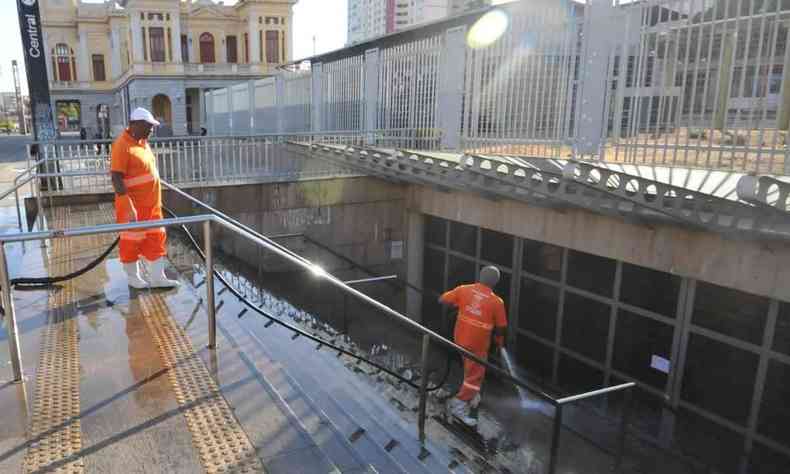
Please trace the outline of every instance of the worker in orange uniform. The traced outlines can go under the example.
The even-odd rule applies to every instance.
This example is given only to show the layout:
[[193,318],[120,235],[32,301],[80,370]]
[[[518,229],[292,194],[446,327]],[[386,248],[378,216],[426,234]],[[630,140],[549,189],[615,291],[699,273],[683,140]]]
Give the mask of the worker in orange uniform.
[[[116,222],[121,223],[162,219],[161,186],[156,164],[156,159],[148,143],[148,138],[153,128],[160,124],[147,109],[137,108],[131,114],[128,127],[113,143],[111,157],[111,174],[115,197]],[[129,286],[137,289],[148,288],[175,288],[179,282],[167,279],[164,271],[166,263],[166,233],[164,227],[153,228],[121,232],[119,248],[121,261],[128,277]],[[148,263],[149,282],[141,277],[138,260],[141,254]]]
[[[454,332],[454,342],[482,359],[487,359],[492,333],[498,347],[503,348],[507,324],[504,303],[493,291],[500,278],[500,271],[495,266],[486,266],[481,271],[478,283],[462,285],[441,295],[439,302],[443,304],[458,307],[458,315]],[[464,357],[464,378],[463,383],[455,397],[449,401],[449,412],[468,425],[476,426],[477,420],[469,414],[471,408],[477,408],[480,401],[480,392],[486,370],[485,366]]]

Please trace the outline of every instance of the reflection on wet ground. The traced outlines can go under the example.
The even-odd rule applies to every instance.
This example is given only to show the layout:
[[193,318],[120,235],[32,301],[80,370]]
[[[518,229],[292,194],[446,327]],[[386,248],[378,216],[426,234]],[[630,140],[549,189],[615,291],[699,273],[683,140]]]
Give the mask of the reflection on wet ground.
[[[184,355],[201,359],[201,367],[233,412],[228,422],[239,427],[269,472],[365,472],[372,465],[380,472],[446,472],[448,463],[466,459],[474,472],[486,470],[474,461],[475,454],[435,423],[428,423],[431,456],[422,462],[417,460],[416,393],[412,388],[351,359],[326,350],[275,325],[249,311],[235,298],[218,285],[218,350],[207,350],[208,332],[203,269],[196,255],[172,234],[170,256],[184,284],[177,291],[135,292],[127,287],[122,268],[115,253],[96,269],[63,286],[47,291],[15,291],[25,378],[25,384],[8,383],[11,377],[4,319],[0,332],[0,472],[17,472],[34,445],[45,440],[55,445],[72,441],[48,439],[64,425],[79,421],[80,431],[71,456],[54,455],[42,463],[52,468],[77,459],[88,472],[195,472],[206,468],[204,444],[184,412],[204,407],[207,400],[179,395],[184,379],[174,381],[162,357],[161,337],[156,339],[141,300],[150,300],[187,337]],[[417,377],[417,338],[386,318],[352,302],[339,300],[300,273],[258,276],[258,268],[252,270],[223,255],[218,263],[235,287],[270,312],[354,350],[369,354],[378,362]],[[534,399],[521,417],[513,389],[490,378],[485,395],[486,431],[523,448],[502,451],[492,463],[513,472],[543,472],[548,453],[551,414],[546,405]],[[79,376],[77,382],[79,402],[76,413],[35,436],[28,429],[41,416],[39,395],[41,339],[46,328],[73,322],[78,335]],[[105,249],[112,239],[105,236],[74,239],[68,247],[42,246],[36,242],[7,246],[12,276],[33,276],[79,268]],[[608,473],[612,460],[576,433],[564,431],[560,472]],[[68,216],[77,226],[110,221],[111,214],[106,206],[98,205],[74,208]],[[631,472],[687,472],[682,467],[644,461],[649,458],[632,455],[627,466]],[[403,304],[403,294],[391,289],[365,290],[397,307]],[[446,391],[430,397],[429,414],[438,414]],[[443,372],[447,357],[437,350],[432,356],[437,376]],[[460,374],[454,363],[447,387],[456,385]],[[14,213],[0,209],[0,222],[16,219]],[[352,444],[347,439],[362,427],[365,435]],[[60,308],[52,308],[52,302],[69,295]],[[359,273],[349,272],[341,278],[359,278]],[[400,443],[387,452],[392,438]]]

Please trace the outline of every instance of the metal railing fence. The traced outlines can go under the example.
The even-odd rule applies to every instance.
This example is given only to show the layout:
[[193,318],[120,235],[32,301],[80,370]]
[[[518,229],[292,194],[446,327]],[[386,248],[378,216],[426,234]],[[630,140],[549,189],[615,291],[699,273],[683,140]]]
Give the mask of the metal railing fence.
[[[287,180],[312,179],[324,177],[358,175],[351,169],[316,158],[311,158],[289,151],[285,145],[289,143],[319,143],[324,144],[429,150],[438,148],[441,137],[440,130],[389,129],[357,132],[335,132],[214,136],[154,139],[149,142],[157,161],[159,174],[162,179],[181,185],[212,185],[254,183]],[[108,192],[112,190],[109,176],[112,142],[108,140],[93,141],[70,141],[38,142],[29,146],[28,165],[38,163],[40,170],[65,174],[48,183],[44,190],[45,195]]]
[[[181,185],[210,185],[233,184],[355,175],[351,170],[318,159],[308,159],[301,155],[289,153],[283,145],[288,142],[323,143],[361,145],[369,134],[352,134],[316,134],[189,137],[151,140],[150,146],[157,159],[158,170],[161,178]],[[57,180],[51,178],[44,190],[45,195],[110,192],[112,188],[109,176],[112,142],[107,140],[97,141],[62,141],[33,144],[28,155],[29,167],[35,162],[42,170],[63,173]],[[389,139],[382,136],[381,140]]]
[[508,29],[495,43],[482,49],[466,40],[476,16],[468,24],[441,29],[429,24],[417,39],[408,35],[362,52],[349,48],[348,55],[251,83],[249,116],[229,118],[234,107],[229,88],[206,93],[208,116],[212,134],[244,133],[250,120],[252,133],[336,130],[355,131],[381,129],[440,130],[440,148],[457,151],[591,160],[657,166],[677,166],[784,175],[790,173],[787,138],[790,121],[790,87],[786,87],[790,52],[786,46],[790,37],[790,4],[782,1],[742,0],[588,0],[583,1],[525,0],[498,7],[509,17]]
[[[473,360],[487,367],[493,374],[529,391],[555,407],[555,420],[549,459],[548,473],[555,473],[557,468],[562,420],[564,406],[575,401],[626,390],[628,402],[624,408],[615,459],[615,467],[619,470],[624,452],[627,423],[630,409],[630,393],[636,384],[631,382],[561,399],[554,398],[528,382],[516,377],[485,359],[481,358],[403,314],[352,287],[350,283],[340,280],[306,259],[221,212],[198,200],[170,183],[162,181],[164,187],[207,210],[212,214],[121,224],[111,224],[77,228],[44,230],[40,185],[46,180],[83,177],[95,177],[104,171],[70,171],[54,173],[35,173],[42,163],[36,162],[25,173],[25,178],[21,179],[10,189],[3,193],[2,198],[16,192],[31,181],[38,189],[36,195],[39,200],[39,220],[38,231],[32,232],[0,235],[0,295],[9,332],[8,342],[14,380],[21,383],[23,372],[18,328],[14,307],[13,289],[7,260],[6,245],[13,242],[42,241],[57,238],[66,238],[160,227],[181,226],[191,224],[202,224],[207,276],[214,276],[214,263],[211,224],[215,224],[243,238],[325,281],[346,295],[357,299],[365,304],[382,312],[405,327],[422,335],[420,396],[418,426],[418,436],[423,444],[426,439],[425,424],[427,420],[426,410],[428,375],[428,356],[432,342],[440,345],[463,357]],[[207,301],[207,310],[209,317],[209,348],[216,348],[216,314],[214,280],[206,277]],[[287,325],[291,329],[320,343],[321,339],[309,333]]]

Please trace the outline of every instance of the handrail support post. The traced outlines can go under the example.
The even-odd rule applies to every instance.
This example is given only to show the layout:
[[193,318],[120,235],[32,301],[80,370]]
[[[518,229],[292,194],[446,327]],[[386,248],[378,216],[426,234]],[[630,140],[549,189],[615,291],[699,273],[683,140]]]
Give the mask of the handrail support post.
[[557,470],[558,459],[560,443],[560,437],[562,428],[563,408],[563,404],[557,403],[555,406],[555,415],[554,419],[549,463],[548,474],[556,474]]
[[209,327],[209,342],[208,346],[211,350],[216,348],[216,314],[214,284],[214,269],[211,228],[211,220],[207,220],[203,222],[204,244],[204,248],[206,271],[205,281],[206,281],[208,321]]
[[12,365],[13,375],[14,382],[21,382],[23,378],[23,372],[19,341],[18,329],[13,302],[13,290],[10,281],[5,244],[0,243],[0,285],[2,293],[2,303],[5,314],[5,318],[7,318],[9,353]]
[[421,381],[420,388],[419,409],[418,430],[419,438],[421,445],[424,445],[426,440],[425,430],[427,395],[428,373],[428,357],[430,342],[430,337],[428,334],[424,334],[422,340],[421,369]]
[[[44,211],[43,206],[43,202],[41,196],[42,191],[41,186],[41,180],[36,180],[36,195],[37,215],[38,231],[44,231],[44,224],[43,215]],[[41,239],[41,247],[44,248],[46,247],[46,239]]]
[[621,472],[625,450],[627,432],[627,428],[629,423],[632,409],[634,387],[625,390],[625,398],[618,437],[616,457],[614,471],[615,474],[619,474]]

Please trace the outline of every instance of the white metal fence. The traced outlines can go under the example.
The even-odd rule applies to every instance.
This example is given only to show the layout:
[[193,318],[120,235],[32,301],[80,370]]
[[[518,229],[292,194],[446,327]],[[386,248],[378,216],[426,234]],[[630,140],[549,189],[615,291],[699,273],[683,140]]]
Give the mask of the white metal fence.
[[[319,132],[323,130],[360,131],[385,130],[388,136],[414,140],[414,146],[482,153],[516,154],[640,164],[693,167],[775,174],[790,174],[787,139],[790,122],[790,87],[786,87],[790,2],[783,0],[606,0],[525,0],[502,7],[511,20],[507,32],[489,48],[473,48],[466,39],[470,24],[442,29],[427,25],[424,33],[360,53],[356,48],[337,59],[252,84],[251,119],[241,115],[230,121],[226,111],[233,109],[233,95],[226,90],[214,90],[207,95],[212,134]],[[235,125],[250,120],[251,128]]]
[[790,2],[767,0],[663,0],[640,5],[628,5],[612,14],[621,18],[619,32],[629,40],[612,48],[607,75],[608,128],[603,149],[604,159],[614,161],[679,165],[778,174],[788,174],[786,138],[789,118],[790,89],[786,89],[788,21],[790,17]]
[[[158,161],[158,170],[162,179],[177,185],[214,185],[297,180],[336,176],[350,176],[356,174],[349,169],[318,159],[310,159],[287,150],[286,143],[291,142],[361,145],[365,137],[361,134],[341,134],[251,135],[244,136],[204,137],[191,137],[180,139],[154,140],[150,145]],[[31,159],[35,161],[45,159],[47,163],[40,165],[49,172],[63,173],[63,177],[53,178],[47,187],[48,194],[73,194],[107,192],[112,191],[109,173],[112,143],[108,141],[59,142],[36,145]]]

